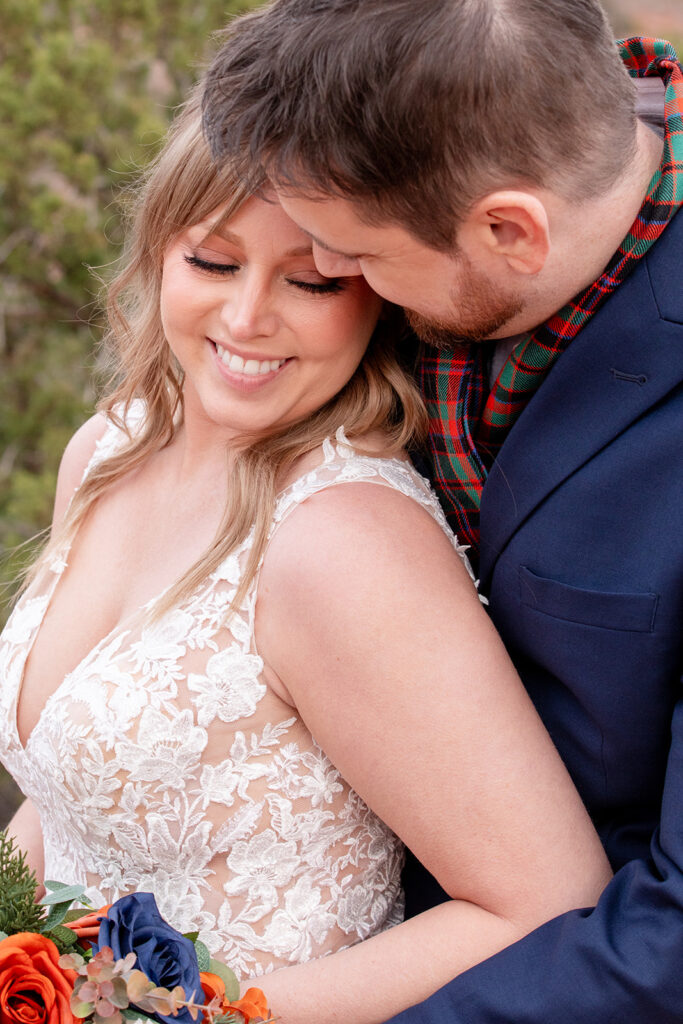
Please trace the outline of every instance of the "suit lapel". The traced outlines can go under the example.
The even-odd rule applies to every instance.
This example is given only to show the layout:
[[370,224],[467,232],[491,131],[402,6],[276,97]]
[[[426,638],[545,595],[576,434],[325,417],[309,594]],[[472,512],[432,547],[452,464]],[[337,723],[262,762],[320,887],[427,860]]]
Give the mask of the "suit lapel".
[[[497,559],[510,538],[545,497],[683,379],[683,341],[681,323],[662,318],[659,292],[656,301],[646,257],[564,352],[511,431],[492,468],[482,494],[480,576],[485,586]],[[663,244],[663,239],[653,251],[659,264],[669,248],[676,267],[677,290],[672,306],[681,310],[680,257],[673,246]],[[660,294],[671,296],[666,286]],[[664,316],[671,315],[669,308],[662,310]]]

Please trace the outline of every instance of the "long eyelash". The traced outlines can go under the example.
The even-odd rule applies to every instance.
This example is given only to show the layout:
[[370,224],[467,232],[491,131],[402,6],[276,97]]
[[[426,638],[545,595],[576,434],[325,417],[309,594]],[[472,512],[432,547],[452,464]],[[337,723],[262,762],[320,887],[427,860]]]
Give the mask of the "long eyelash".
[[314,294],[333,294],[342,291],[343,285],[339,279],[331,279],[325,283],[313,283],[301,281],[292,281],[291,283],[301,290]]
[[[183,257],[187,264],[205,272],[217,275],[228,276],[233,274],[239,269],[237,265],[210,262],[194,254],[188,254]],[[316,283],[301,281],[291,281],[290,283],[300,290],[315,295],[335,294],[343,290],[343,285],[340,279],[333,278],[324,283]]]
[[216,263],[205,260],[195,254],[183,256],[186,263],[196,268],[209,273],[220,275],[230,275],[235,273],[238,268],[233,264],[228,264]]

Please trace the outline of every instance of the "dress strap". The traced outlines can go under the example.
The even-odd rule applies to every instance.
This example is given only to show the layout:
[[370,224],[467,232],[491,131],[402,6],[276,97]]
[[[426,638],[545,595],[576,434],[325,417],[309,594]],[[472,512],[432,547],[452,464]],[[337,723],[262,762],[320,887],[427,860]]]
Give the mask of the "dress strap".
[[461,545],[451,529],[429,481],[422,477],[409,460],[395,457],[378,457],[360,452],[349,441],[342,426],[337,431],[334,438],[326,438],[322,445],[323,459],[321,464],[303,475],[281,493],[278,499],[269,536],[269,540],[280,524],[302,503],[315,494],[330,487],[348,483],[371,483],[394,489],[415,501],[435,519],[452,544],[457,553],[461,556],[473,581],[477,582],[466,555],[467,545]]
[[[125,430],[118,426],[113,420],[109,419],[103,435],[96,441],[93,453],[85,469],[81,482],[82,483],[93,470],[97,466],[122,449],[129,441],[143,426],[145,418],[145,404],[143,400],[137,399],[131,402],[126,412],[124,421]],[[123,411],[121,407],[117,407],[116,413],[121,415]]]

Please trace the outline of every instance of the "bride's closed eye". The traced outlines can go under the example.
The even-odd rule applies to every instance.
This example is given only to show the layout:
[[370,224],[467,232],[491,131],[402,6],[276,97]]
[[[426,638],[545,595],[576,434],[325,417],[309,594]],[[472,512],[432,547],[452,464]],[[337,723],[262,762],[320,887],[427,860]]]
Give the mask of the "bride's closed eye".
[[195,254],[190,254],[183,257],[186,263],[193,267],[208,273],[225,276],[233,274],[239,269],[238,265],[231,263],[220,263],[206,260]]
[[[203,272],[219,276],[231,276],[240,269],[238,264],[228,262],[224,263],[207,260],[194,253],[184,255],[184,259],[187,264]],[[342,279],[332,278],[319,282],[314,282],[287,278],[288,283],[298,289],[309,294],[320,295],[334,294],[343,290]]]
[[343,290],[343,284],[341,279],[335,278],[331,278],[321,282],[310,282],[298,280],[289,280],[289,283],[301,290],[313,294],[324,295],[337,293]]

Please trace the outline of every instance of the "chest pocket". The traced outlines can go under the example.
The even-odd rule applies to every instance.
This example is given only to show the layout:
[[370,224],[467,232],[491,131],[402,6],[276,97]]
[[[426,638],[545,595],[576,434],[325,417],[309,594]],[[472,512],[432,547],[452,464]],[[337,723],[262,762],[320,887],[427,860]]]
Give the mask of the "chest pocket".
[[523,605],[539,613],[561,620],[604,629],[645,633],[653,632],[659,596],[654,593],[612,593],[579,588],[540,576],[525,566],[520,566],[519,571],[520,601]]

